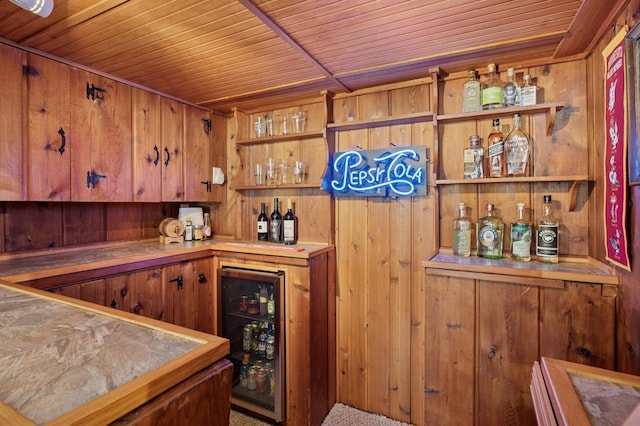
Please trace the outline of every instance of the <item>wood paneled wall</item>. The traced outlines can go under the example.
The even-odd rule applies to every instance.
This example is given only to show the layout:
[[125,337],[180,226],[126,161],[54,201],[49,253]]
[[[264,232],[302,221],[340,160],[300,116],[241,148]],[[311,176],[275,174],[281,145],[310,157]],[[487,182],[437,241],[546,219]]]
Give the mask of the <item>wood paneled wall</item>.
[[[595,175],[596,182],[592,197],[596,201],[591,204],[589,226],[590,236],[590,254],[605,262],[604,226],[604,183],[606,179],[604,165],[604,134],[606,127],[604,120],[604,73],[604,63],[601,53],[612,38],[626,24],[630,27],[640,22],[640,0],[631,0],[626,8],[617,18],[615,24],[595,46],[588,60],[589,137],[592,150],[590,158]],[[617,352],[616,369],[622,372],[639,375],[640,373],[640,186],[632,186],[628,190],[629,201],[627,206],[629,250],[631,257],[631,273],[618,268],[620,284],[617,301]]]

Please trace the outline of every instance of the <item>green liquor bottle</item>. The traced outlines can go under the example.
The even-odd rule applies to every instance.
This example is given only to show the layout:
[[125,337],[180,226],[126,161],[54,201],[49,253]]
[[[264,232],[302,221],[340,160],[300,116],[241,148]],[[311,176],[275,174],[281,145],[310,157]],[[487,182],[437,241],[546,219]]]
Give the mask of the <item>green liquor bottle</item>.
[[453,220],[453,253],[458,256],[467,257],[471,255],[471,222],[470,218],[466,216],[466,204],[461,202],[458,206],[459,216]]
[[496,216],[493,204],[487,204],[487,215],[479,219],[476,225],[477,251],[478,256],[493,259],[499,259],[502,257],[504,224],[501,218]]

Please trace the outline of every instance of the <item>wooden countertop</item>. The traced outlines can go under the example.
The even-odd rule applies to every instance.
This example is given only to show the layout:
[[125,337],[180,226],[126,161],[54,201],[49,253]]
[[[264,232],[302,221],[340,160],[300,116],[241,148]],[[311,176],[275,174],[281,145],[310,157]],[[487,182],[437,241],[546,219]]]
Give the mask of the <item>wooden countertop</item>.
[[200,256],[204,257],[216,252],[241,253],[301,260],[307,259],[330,250],[333,246],[318,244],[301,244],[289,246],[265,242],[250,242],[223,240],[195,241],[180,243],[160,244],[157,239],[148,240],[98,244],[83,247],[61,248],[14,254],[7,254],[0,256],[0,277],[9,282],[20,283],[57,276],[130,264],[146,262],[148,266],[154,266],[154,262],[159,264],[173,258],[189,256],[193,258]]
[[224,357],[230,350],[227,339],[48,293],[0,281],[0,339],[3,343],[0,349],[0,424],[25,425],[40,424],[73,425],[108,424]]

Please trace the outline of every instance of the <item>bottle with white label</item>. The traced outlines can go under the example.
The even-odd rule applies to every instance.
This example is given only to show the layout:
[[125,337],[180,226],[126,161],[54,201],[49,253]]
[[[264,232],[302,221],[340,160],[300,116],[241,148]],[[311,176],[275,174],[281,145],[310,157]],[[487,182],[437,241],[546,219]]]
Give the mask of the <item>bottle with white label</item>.
[[291,199],[288,199],[287,206],[287,211],[283,218],[283,236],[284,244],[291,245],[295,244],[297,241],[297,218],[292,210],[292,204]]
[[559,222],[555,217],[552,210],[551,195],[544,195],[544,202],[542,208],[542,216],[537,220],[536,239],[536,256],[539,261],[547,263],[558,263],[558,238]]
[[530,261],[531,257],[530,253],[532,232],[531,225],[524,215],[525,207],[525,203],[517,203],[518,217],[511,225],[510,231],[511,243],[511,258],[515,260],[524,261]]
[[529,106],[536,105],[537,101],[537,87],[531,83],[531,78],[529,74],[525,74],[523,78],[523,84],[520,88],[520,106]]
[[266,214],[266,207],[264,201],[261,205],[261,211],[257,219],[257,233],[259,241],[269,241],[269,225],[268,218]]
[[453,253],[458,256],[465,257],[469,257],[471,253],[471,222],[470,218],[466,216],[466,204],[462,202],[458,204],[458,210],[459,214],[458,217],[453,220]]
[[479,219],[476,225],[477,255],[480,257],[495,259],[499,259],[502,257],[503,243],[503,237],[504,225],[501,218],[495,215],[494,204],[487,204],[487,211],[486,216]]
[[190,217],[187,217],[186,220],[184,239],[186,241],[192,241],[193,239],[193,228],[192,221]]

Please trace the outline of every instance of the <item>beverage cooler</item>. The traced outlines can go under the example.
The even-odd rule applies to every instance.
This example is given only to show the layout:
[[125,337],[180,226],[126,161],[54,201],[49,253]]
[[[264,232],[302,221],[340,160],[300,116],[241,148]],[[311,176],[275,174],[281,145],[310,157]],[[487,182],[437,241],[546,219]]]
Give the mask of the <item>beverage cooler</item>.
[[284,273],[231,267],[223,267],[218,270],[218,329],[220,336],[230,339],[230,354],[227,358],[234,363],[234,372],[232,388],[232,404],[275,421],[281,421],[285,419],[284,398]]

